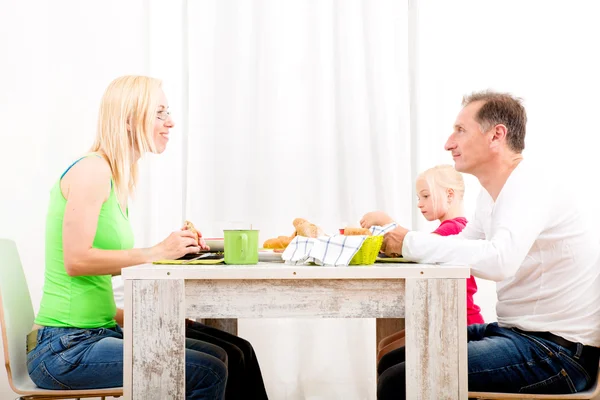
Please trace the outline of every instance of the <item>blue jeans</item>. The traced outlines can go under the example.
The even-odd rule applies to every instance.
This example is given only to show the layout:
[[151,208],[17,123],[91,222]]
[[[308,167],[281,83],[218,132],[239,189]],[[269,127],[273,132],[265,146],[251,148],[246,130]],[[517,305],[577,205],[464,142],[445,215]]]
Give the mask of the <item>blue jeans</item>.
[[[91,329],[44,327],[37,331],[37,346],[27,354],[27,365],[29,374],[34,383],[41,388],[59,390],[89,389],[113,387],[121,387],[123,383],[123,334],[120,326],[113,328],[103,328]],[[186,373],[186,399],[223,399],[227,378],[227,356],[224,350],[216,346],[198,340],[186,339],[185,367]]]
[[[468,391],[545,394],[564,394],[580,392],[588,388],[594,380],[598,370],[600,349],[579,344],[567,347],[563,347],[552,341],[541,338],[516,329],[502,328],[495,323],[471,325],[467,327],[468,339]],[[379,376],[378,385],[378,399],[383,400],[405,398],[405,380],[404,347],[387,354],[382,358],[378,367]]]

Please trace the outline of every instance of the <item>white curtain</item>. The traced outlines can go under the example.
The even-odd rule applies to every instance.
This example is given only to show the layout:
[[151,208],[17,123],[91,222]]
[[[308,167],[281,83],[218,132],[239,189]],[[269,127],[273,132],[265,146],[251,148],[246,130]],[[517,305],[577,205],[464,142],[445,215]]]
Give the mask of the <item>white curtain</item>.
[[[261,242],[268,238],[293,233],[293,218],[304,217],[332,232],[348,224],[357,224],[364,212],[383,208],[401,220],[410,221],[412,192],[409,122],[407,1],[215,1],[188,2],[189,56],[189,127],[187,149],[187,215],[210,236],[222,236],[222,228],[231,221],[260,229]],[[256,348],[270,395],[275,399],[373,399],[375,383],[375,359],[374,320],[240,320],[240,334],[251,341]]]
[[[526,157],[547,163],[556,177],[556,190],[564,190],[567,181],[577,185],[573,197],[590,203],[589,217],[600,223],[596,210],[599,132],[594,119],[600,107],[600,59],[596,56],[600,27],[595,21],[600,5],[586,0],[537,2],[512,0],[501,2],[420,0],[416,1],[226,1],[209,0],[61,1],[28,0],[8,3],[0,13],[0,41],[6,50],[0,66],[0,114],[3,124],[0,130],[0,236],[17,240],[36,310],[41,294],[44,267],[43,228],[49,189],[66,166],[90,146],[94,135],[98,104],[104,88],[116,76],[135,73],[161,77],[177,123],[166,153],[144,159],[138,196],[131,206],[137,246],[151,246],[179,227],[184,217],[192,219],[209,235],[216,235],[229,221],[261,228],[261,239],[292,232],[291,220],[301,215],[331,231],[356,221],[365,211],[377,208],[389,210],[398,220],[423,230],[432,227],[413,213],[413,175],[435,164],[451,161],[442,148],[465,93],[490,87],[524,96],[529,116]],[[256,346],[271,399],[374,399],[373,323],[364,321],[243,320],[239,332]],[[494,287],[480,280],[477,298],[487,320],[493,320]],[[479,184],[467,176],[467,215],[471,212]],[[1,373],[0,398],[11,397],[5,375]]]
[[[442,148],[452,128],[463,95],[478,90],[489,89],[510,92],[523,99],[528,115],[525,158],[545,166],[548,174],[555,177],[556,191],[570,190],[574,199],[587,207],[586,216],[600,225],[600,214],[596,212],[599,193],[596,176],[599,169],[597,156],[600,145],[600,134],[595,117],[600,109],[600,59],[596,50],[600,31],[596,18],[600,10],[600,3],[581,0],[568,2],[556,1],[543,2],[511,0],[500,2],[419,0],[415,21],[417,29],[411,40],[416,41],[415,78],[417,91],[416,114],[418,130],[411,132],[416,141],[417,170],[422,170],[440,162],[452,162]],[[482,307],[482,313],[486,321],[495,321],[495,286],[492,282],[477,279],[479,289],[474,301]],[[466,214],[471,215],[480,186],[472,176],[466,175]],[[530,199],[533,204],[539,199]]]
[[[443,147],[459,109],[462,95],[487,88],[508,91],[524,98],[529,116],[526,157],[547,164],[549,172],[556,175],[558,191],[566,180],[580,182],[586,194],[598,192],[591,180],[599,138],[590,118],[600,106],[598,98],[600,62],[593,51],[600,29],[593,19],[599,6],[585,1],[544,3],[513,1],[498,3],[467,0],[456,2],[431,1],[311,2],[290,0],[281,2],[205,1],[188,3],[189,119],[186,212],[217,236],[226,221],[238,221],[261,229],[261,239],[290,233],[293,217],[307,217],[331,232],[342,225],[355,223],[366,210],[384,209],[404,223],[418,229],[430,229],[435,225],[414,214],[413,179],[416,173],[437,164],[451,162]],[[241,320],[240,332],[256,345],[261,360],[270,392],[276,398],[373,398],[373,323],[364,321]],[[478,280],[479,290],[475,297],[487,321],[494,321],[495,288],[493,283]],[[476,179],[467,175],[466,211],[469,216],[480,187]],[[589,218],[600,219],[593,211]]]

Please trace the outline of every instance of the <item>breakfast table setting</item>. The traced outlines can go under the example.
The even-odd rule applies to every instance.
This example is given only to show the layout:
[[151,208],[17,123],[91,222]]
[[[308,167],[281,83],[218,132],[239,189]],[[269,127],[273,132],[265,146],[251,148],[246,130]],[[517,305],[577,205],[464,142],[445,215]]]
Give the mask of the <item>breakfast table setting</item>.
[[[229,321],[235,331],[237,318],[375,318],[378,322],[404,317],[406,334],[406,379],[412,383],[407,388],[407,399],[467,399],[466,312],[466,280],[471,274],[467,266],[432,265],[418,264],[398,257],[390,258],[380,253],[384,235],[396,227],[393,223],[368,229],[349,227],[342,228],[333,235],[327,235],[316,225],[302,218],[293,220],[294,230],[292,236],[281,236],[259,243],[259,231],[255,229],[232,229],[223,231],[223,237],[202,237],[209,249],[174,260],[159,260],[153,263],[126,268],[122,271],[125,287],[124,399],[145,399],[183,398],[185,393],[185,370],[184,366],[185,318],[207,319]],[[190,222],[190,229],[200,234]]]

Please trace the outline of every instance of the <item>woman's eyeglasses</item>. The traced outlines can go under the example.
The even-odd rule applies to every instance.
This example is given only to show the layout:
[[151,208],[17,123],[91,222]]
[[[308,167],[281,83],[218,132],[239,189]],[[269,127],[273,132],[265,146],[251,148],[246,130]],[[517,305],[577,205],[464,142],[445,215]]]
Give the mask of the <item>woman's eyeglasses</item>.
[[162,110],[157,112],[157,118],[163,121],[165,121],[171,116],[171,112],[170,111],[166,111]]

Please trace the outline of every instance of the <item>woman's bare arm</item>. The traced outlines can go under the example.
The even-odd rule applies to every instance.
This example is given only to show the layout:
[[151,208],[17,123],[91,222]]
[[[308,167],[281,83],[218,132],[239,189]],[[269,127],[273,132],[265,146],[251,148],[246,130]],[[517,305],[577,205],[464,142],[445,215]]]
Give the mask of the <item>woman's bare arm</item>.
[[116,314],[114,318],[116,321],[119,326],[124,327],[124,318],[123,309],[117,308]]
[[80,161],[71,169],[63,179],[61,186],[64,195],[67,200],[63,223],[63,248],[65,269],[70,276],[91,275],[116,275],[121,274],[121,268],[152,262],[162,258],[177,258],[191,252],[198,252],[200,248],[190,232],[182,231],[173,232],[166,240],[151,248],[141,248],[125,250],[104,250],[92,248],[101,207],[110,194],[110,185],[111,173],[108,164],[103,158],[90,157]]

